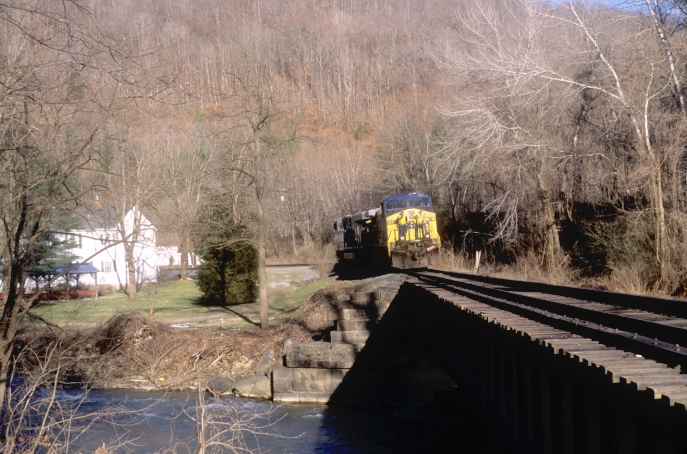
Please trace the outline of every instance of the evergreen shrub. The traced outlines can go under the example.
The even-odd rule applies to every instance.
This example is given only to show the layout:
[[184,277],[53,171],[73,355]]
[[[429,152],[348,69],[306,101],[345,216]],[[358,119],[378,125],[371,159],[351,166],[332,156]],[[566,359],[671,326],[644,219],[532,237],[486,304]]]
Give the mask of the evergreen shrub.
[[197,251],[202,260],[198,275],[197,285],[208,302],[225,305],[231,305],[254,302],[257,297],[257,273],[258,257],[256,249],[251,243],[245,228],[237,225],[230,221],[225,221],[219,228],[206,230],[199,233],[197,240]]

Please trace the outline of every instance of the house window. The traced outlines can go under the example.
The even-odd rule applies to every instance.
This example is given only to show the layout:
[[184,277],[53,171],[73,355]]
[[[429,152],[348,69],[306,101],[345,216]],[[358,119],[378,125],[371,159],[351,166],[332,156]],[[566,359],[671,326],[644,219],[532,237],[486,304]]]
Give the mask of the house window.
[[102,262],[101,263],[101,271],[104,272],[112,272],[112,262],[108,262],[104,261]]
[[78,247],[81,248],[82,246],[82,236],[79,234],[68,234],[67,239],[68,243],[70,243],[76,246],[78,243]]

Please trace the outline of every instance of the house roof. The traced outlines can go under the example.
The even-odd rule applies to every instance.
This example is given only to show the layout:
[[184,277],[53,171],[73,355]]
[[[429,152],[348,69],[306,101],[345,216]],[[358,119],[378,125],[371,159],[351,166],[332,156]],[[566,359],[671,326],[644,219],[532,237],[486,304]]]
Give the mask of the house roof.
[[117,223],[115,213],[113,210],[101,210],[81,209],[76,212],[79,222],[76,229],[81,230],[96,230],[101,229],[110,230],[116,228]]
[[[41,269],[34,269],[30,270],[28,274],[31,276],[51,276],[59,274],[63,272],[65,268],[61,267],[48,267],[42,266]],[[73,269],[67,273],[71,275],[76,274],[89,274],[101,272],[96,267],[89,263],[85,263]],[[0,264],[0,275],[2,275],[4,270],[4,266]],[[65,267],[68,269],[73,265]]]
[[[178,246],[179,243],[175,220],[168,211],[164,211],[164,206],[161,210],[149,209],[144,210],[144,215],[156,230],[156,246]],[[114,210],[95,209],[81,209],[76,211],[78,223],[73,230],[114,230],[117,226],[117,222]]]
[[[87,274],[96,273],[100,271],[96,267],[89,263],[85,263],[80,265],[76,268],[69,271],[68,270],[68,274]],[[56,273],[60,273],[64,270],[58,267],[54,269]],[[69,267],[66,268],[69,269]]]

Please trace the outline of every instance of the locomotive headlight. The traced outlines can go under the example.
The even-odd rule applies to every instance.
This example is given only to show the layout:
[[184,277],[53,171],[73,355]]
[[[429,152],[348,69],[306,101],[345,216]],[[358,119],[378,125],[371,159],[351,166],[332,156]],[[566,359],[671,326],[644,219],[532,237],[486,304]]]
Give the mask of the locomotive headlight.
[[430,237],[429,233],[426,233],[425,236],[425,238],[429,239]]
[[400,238],[401,241],[405,241],[405,236],[402,235]]

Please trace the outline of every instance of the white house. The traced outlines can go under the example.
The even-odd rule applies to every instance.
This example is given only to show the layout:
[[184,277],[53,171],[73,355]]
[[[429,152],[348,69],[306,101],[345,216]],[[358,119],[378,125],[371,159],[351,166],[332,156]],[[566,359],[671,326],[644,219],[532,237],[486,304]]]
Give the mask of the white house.
[[[125,288],[128,283],[128,269],[126,261],[124,248],[113,211],[103,210],[85,210],[78,213],[81,219],[81,223],[76,229],[70,230],[67,236],[68,241],[76,246],[69,250],[74,255],[92,264],[99,270],[97,274],[98,286],[109,286],[119,289]],[[157,245],[157,228],[143,214],[139,212],[141,218],[139,232],[134,248],[136,279],[138,283],[151,282],[156,281],[158,267],[170,264],[178,254],[175,247]],[[135,210],[130,210],[126,213],[124,221],[126,235],[130,236],[134,230]],[[93,276],[84,274],[80,282],[89,285],[94,284]]]

